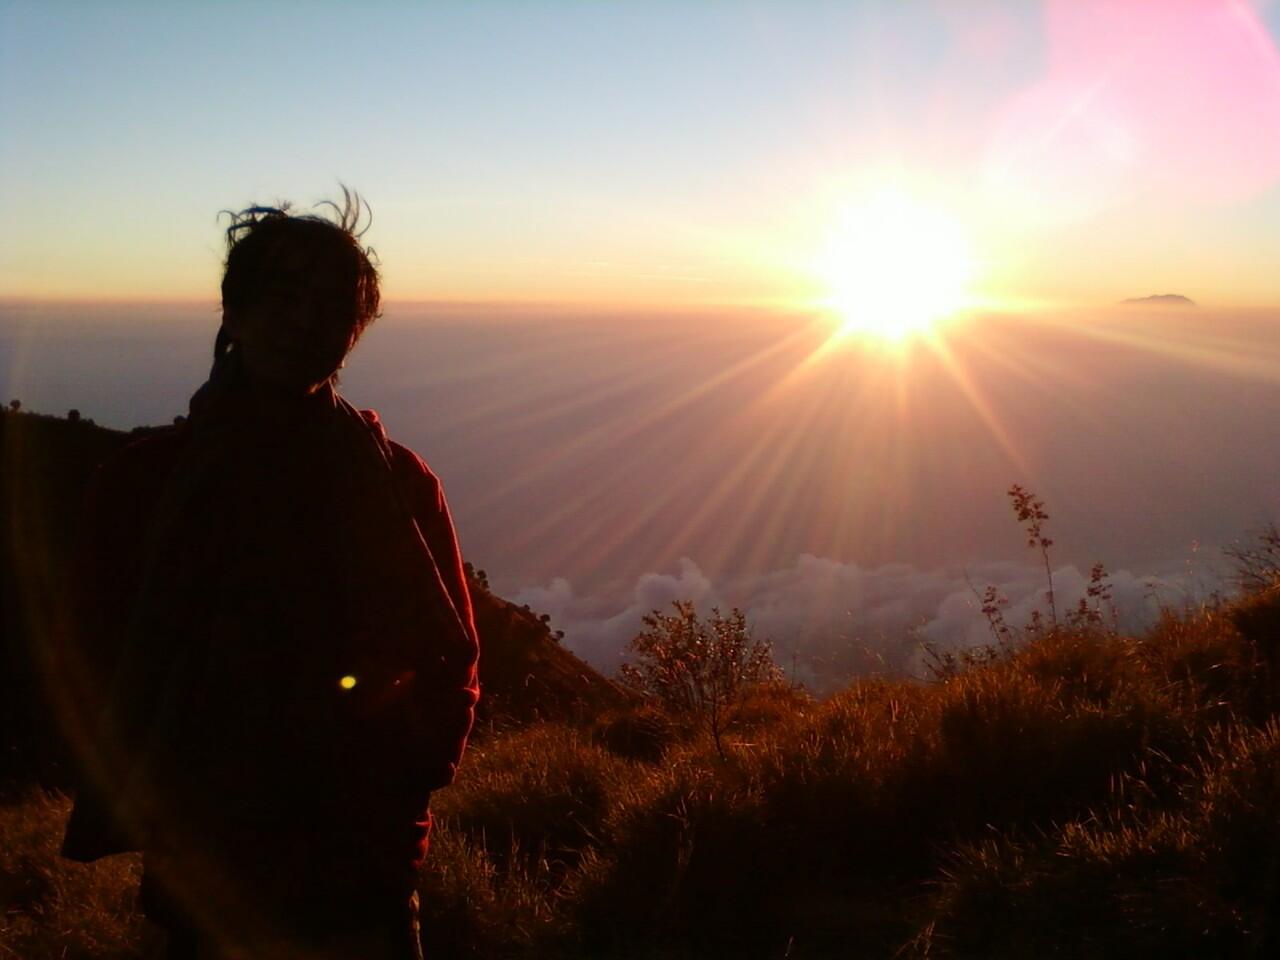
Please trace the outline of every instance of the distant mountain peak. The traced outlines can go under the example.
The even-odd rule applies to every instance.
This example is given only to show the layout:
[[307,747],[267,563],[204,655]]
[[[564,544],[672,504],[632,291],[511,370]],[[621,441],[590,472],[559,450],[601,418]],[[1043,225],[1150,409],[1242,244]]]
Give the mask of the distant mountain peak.
[[1173,306],[1196,306],[1195,302],[1184,295],[1171,293],[1165,293],[1125,299],[1120,301],[1121,305],[1150,305]]

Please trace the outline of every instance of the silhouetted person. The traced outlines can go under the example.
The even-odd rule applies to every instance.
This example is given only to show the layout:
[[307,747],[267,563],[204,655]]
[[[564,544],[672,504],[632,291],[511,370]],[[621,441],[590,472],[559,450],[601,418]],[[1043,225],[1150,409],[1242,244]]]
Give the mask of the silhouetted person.
[[100,468],[90,491],[80,573],[83,589],[78,641],[90,662],[117,662],[100,724],[79,739],[86,775],[65,838],[64,855],[83,861],[126,850],[144,850],[143,909],[170,930],[170,956],[407,958],[418,957],[416,876],[427,846],[429,793],[451,782],[474,718],[478,644],[461,559],[439,481],[414,453],[388,439],[374,412],[354,410],[334,389],[335,373],[380,304],[378,276],[354,232],[361,202],[350,194],[334,220],[253,206],[232,218],[212,374],[193,397],[187,419],[131,445]]

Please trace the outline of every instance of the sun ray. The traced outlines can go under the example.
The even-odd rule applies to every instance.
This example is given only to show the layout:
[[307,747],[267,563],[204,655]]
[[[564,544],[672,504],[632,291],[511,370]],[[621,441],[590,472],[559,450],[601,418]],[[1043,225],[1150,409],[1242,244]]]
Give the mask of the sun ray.
[[[679,473],[648,497],[645,507],[620,527],[613,524],[604,536],[600,530],[574,526],[574,517],[607,511],[619,485],[627,482],[636,450],[645,448],[648,456],[660,455],[653,445],[656,437],[679,426],[681,415],[698,402],[712,400],[718,394],[758,373],[761,367],[795,351],[800,332],[791,331],[637,416],[633,410],[600,421],[596,426],[552,448],[532,466],[493,490],[485,502],[496,503],[572,464],[575,470],[599,478],[590,490],[530,524],[511,546],[513,550],[548,537],[555,540],[561,554],[578,562],[603,563],[611,550],[627,548],[629,538],[692,488],[681,482]],[[686,342],[681,345],[684,351],[699,348]]]
[[[504,483],[494,485],[485,498],[485,503],[499,502],[511,496],[518,488],[535,482],[553,474],[574,457],[585,451],[627,450],[639,434],[676,417],[683,409],[750,372],[791,347],[801,333],[794,332],[727,366],[716,374],[701,380],[649,410],[638,415],[629,411],[627,415],[603,420],[592,428],[552,448],[537,461]],[[681,349],[697,349],[686,342]]]
[[1217,371],[1235,376],[1261,380],[1270,383],[1280,383],[1280,349],[1251,341],[1247,342],[1202,332],[1173,331],[1166,325],[1140,330],[1128,329],[1115,322],[1067,322],[1062,323],[1080,336],[1136,349],[1193,366]]
[[1028,466],[1009,433],[1001,422],[993,408],[964,365],[944,341],[935,341],[930,344],[932,352],[940,360],[943,367],[1000,448],[1014,465],[1023,473],[1027,472]]

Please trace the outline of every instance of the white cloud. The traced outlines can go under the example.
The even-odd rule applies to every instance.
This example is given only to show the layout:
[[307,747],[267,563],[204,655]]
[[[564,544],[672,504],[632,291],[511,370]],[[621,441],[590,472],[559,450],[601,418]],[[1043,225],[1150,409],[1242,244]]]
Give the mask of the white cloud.
[[629,597],[619,602],[612,598],[576,596],[569,581],[563,578],[555,578],[549,586],[521,589],[513,599],[516,604],[527,604],[537,612],[550,614],[553,628],[565,630],[567,646],[599,669],[611,675],[625,659],[626,643],[642,630],[642,617],[654,610],[667,610],[675,600],[692,601],[703,611],[719,603],[710,582],[693,561],[686,558],[681,560],[678,574],[646,573],[639,577]]
[[[942,649],[957,649],[991,642],[992,634],[978,595],[990,583],[1009,601],[1003,613],[1010,626],[1024,626],[1037,608],[1047,615],[1045,570],[1034,564],[1004,561],[979,564],[964,570],[923,570],[904,562],[869,568],[805,554],[791,566],[756,576],[729,578],[714,584],[691,558],[683,558],[676,573],[646,573],[623,595],[579,596],[565,577],[521,590],[513,600],[550,615],[553,627],[566,631],[565,645],[609,675],[626,659],[626,643],[641,630],[643,616],[653,610],[667,610],[675,600],[692,601],[702,613],[736,606],[745,612],[757,636],[771,638],[776,658],[786,671],[818,690],[827,690],[859,673],[923,674],[922,640]],[[1135,630],[1154,621],[1162,607],[1179,607],[1200,602],[1224,585],[1221,575],[1181,570],[1148,576],[1122,569],[1110,575],[1114,605],[1121,628]],[[1060,619],[1086,594],[1089,574],[1070,565],[1054,569],[1053,582]]]

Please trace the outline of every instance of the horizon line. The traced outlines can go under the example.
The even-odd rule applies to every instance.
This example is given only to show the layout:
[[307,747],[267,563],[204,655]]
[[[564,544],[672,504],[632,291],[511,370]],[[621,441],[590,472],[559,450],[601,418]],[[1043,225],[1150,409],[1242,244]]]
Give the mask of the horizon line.
[[[763,300],[655,302],[627,300],[544,298],[501,298],[485,299],[413,297],[394,297],[383,300],[383,311],[404,307],[421,307],[467,311],[522,312],[540,310],[553,310],[576,314],[599,312],[614,315],[643,314],[723,314],[727,312],[742,312],[775,316],[814,316],[831,311],[820,304]],[[81,295],[43,296],[0,294],[0,307],[128,307],[151,308],[176,307],[206,307],[215,312],[220,309],[220,297],[125,296],[111,295],[98,297]],[[957,316],[1035,313],[1081,310],[1140,309],[1145,306],[1156,306],[1147,295],[1114,299],[1074,300],[1015,298],[999,304],[991,303],[956,311]],[[1224,310],[1267,311],[1280,309],[1280,298],[1272,302],[1253,300],[1235,302],[1192,298],[1192,309],[1208,312]]]

